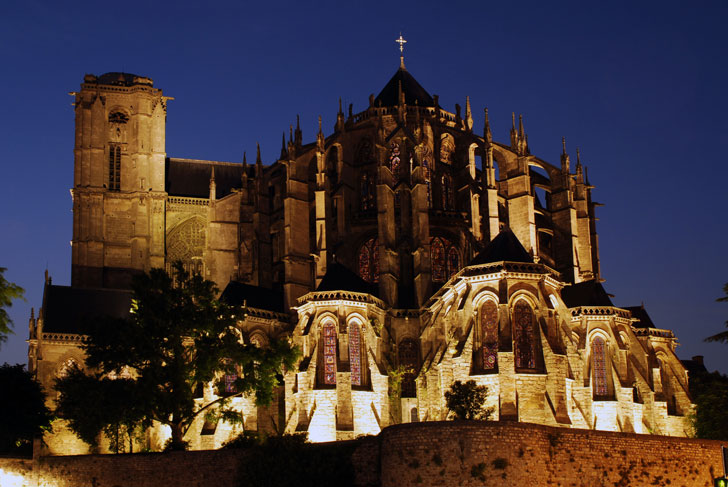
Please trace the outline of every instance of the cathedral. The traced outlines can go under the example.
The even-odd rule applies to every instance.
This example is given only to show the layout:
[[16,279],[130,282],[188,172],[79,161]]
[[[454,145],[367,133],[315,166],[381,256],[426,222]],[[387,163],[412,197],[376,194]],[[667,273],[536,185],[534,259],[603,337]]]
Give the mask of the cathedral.
[[[531,153],[522,117],[513,117],[509,141],[494,141],[486,108],[483,134],[474,133],[470,101],[448,112],[408,71],[401,57],[398,70],[361,112],[339,106],[332,132],[326,134],[319,118],[319,130],[306,143],[298,122],[284,138],[279,159],[264,163],[259,150],[252,163],[185,159],[167,156],[165,144],[166,111],[170,99],[146,77],[118,72],[85,76],[75,96],[72,269],[71,286],[55,285],[47,275],[42,306],[30,319],[29,368],[49,392],[71,364],[84,365],[80,319],[107,314],[124,317],[130,310],[129,282],[132,275],[178,261],[216,283],[224,301],[245,307],[248,313],[239,325],[246,340],[263,347],[273,338],[289,337],[303,352],[297,369],[287,371],[271,406],[258,408],[251,397],[234,397],[246,430],[307,433],[311,441],[343,440],[376,433],[389,424],[446,419],[445,393],[454,381],[473,380],[488,387],[487,405],[495,411],[491,419],[576,428],[678,436],[690,434],[688,372],[674,353],[678,342],[671,331],[655,327],[643,307],[616,307],[602,286],[593,189],[578,154],[573,165],[564,143],[560,161],[548,162]],[[199,420],[186,437],[194,449],[217,448],[241,427]],[[46,440],[48,454],[83,453],[85,447],[68,429],[58,428]],[[164,440],[161,429],[148,440],[152,448]],[[202,395],[222,393],[207,387]]]

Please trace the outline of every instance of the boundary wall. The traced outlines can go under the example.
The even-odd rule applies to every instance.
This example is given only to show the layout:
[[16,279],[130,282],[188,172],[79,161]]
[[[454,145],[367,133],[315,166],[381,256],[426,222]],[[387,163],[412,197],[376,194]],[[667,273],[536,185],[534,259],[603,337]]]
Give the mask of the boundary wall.
[[[452,421],[402,424],[385,428],[378,436],[337,443],[350,450],[357,487],[415,487],[502,486],[525,485],[563,487],[592,486],[629,486],[712,487],[714,478],[723,474],[721,446],[728,446],[727,442],[561,428],[521,423],[501,422]],[[158,487],[172,485],[183,487],[232,487],[245,484],[241,477],[241,468],[249,454],[245,449],[183,452],[41,457],[32,459],[0,458],[0,486],[5,487]]]

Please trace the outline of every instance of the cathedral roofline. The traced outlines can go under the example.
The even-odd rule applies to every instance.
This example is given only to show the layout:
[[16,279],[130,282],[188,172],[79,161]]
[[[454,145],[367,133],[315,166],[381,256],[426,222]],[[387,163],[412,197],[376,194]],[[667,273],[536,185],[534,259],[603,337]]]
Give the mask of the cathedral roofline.
[[435,107],[435,102],[433,98],[417,81],[406,69],[402,64],[392,77],[387,83],[374,100],[375,106],[396,106],[400,104],[400,97],[404,94],[404,103],[412,106],[417,105],[421,107]]

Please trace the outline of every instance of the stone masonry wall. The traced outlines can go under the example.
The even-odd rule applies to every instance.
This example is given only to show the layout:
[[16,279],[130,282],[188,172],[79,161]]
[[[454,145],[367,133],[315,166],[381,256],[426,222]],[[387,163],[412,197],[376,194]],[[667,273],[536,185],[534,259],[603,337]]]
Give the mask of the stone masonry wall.
[[[713,478],[723,474],[721,445],[728,446],[726,442],[572,429],[506,422],[462,422],[407,423],[386,428],[376,437],[366,437],[339,444],[348,448],[354,445],[351,455],[357,487],[496,486],[528,485],[562,487],[593,486],[650,486],[657,485],[674,487],[713,486]],[[204,451],[123,455],[89,455],[24,459],[0,458],[0,479],[15,479],[12,487],[63,487],[80,486],[109,487],[155,487],[171,485],[183,487],[224,487],[237,485],[240,466],[247,454],[244,450]]]

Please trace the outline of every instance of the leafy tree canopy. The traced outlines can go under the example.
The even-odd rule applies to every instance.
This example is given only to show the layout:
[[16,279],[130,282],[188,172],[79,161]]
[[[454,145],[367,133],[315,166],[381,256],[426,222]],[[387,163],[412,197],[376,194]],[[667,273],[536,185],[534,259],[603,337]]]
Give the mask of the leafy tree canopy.
[[[98,320],[88,326],[88,340],[84,346],[87,355],[86,364],[95,374],[88,374],[100,388],[106,375],[126,373],[132,377],[128,382],[141,409],[141,421],[157,421],[172,427],[171,449],[185,449],[184,436],[199,414],[230,413],[226,408],[230,396],[224,394],[206,402],[196,396],[196,389],[212,382],[220,386],[223,374],[237,375],[234,385],[237,394],[255,394],[257,404],[269,404],[283,368],[292,368],[298,356],[297,350],[286,340],[273,341],[268,348],[259,348],[250,343],[244,343],[237,322],[244,317],[244,310],[232,307],[216,299],[218,292],[213,282],[204,279],[198,274],[189,274],[177,263],[174,278],[160,268],[135,277],[132,284],[133,296],[131,315],[126,319],[110,318]],[[66,401],[82,402],[89,387],[64,387],[69,383],[60,379],[61,405]],[[106,417],[100,422],[108,424],[112,422],[123,423],[118,417]],[[88,437],[88,432],[80,433],[83,428],[77,426],[79,435]],[[70,415],[70,410],[64,407],[64,412]],[[97,389],[93,394],[104,394]],[[74,419],[68,418],[74,426]]]
[[692,417],[696,437],[705,439],[728,440],[728,401],[728,377],[717,372],[697,372],[690,375],[690,389],[696,409]]
[[471,420],[476,419],[488,420],[493,413],[493,409],[484,407],[488,390],[486,386],[478,386],[474,380],[470,380],[464,383],[458,380],[453,383],[449,390],[445,392],[446,405],[451,414],[456,419],[467,419]]
[[40,385],[25,368],[22,364],[10,365],[6,363],[0,367],[0,418],[2,418],[2,427],[0,427],[0,454],[32,454],[32,439],[51,429],[52,415],[45,404],[45,398]]
[[14,299],[23,299],[24,291],[20,286],[6,280],[3,275],[7,269],[3,267],[0,267],[0,345],[7,340],[7,335],[13,333],[11,329],[12,321],[8,313],[7,308],[10,308]]

